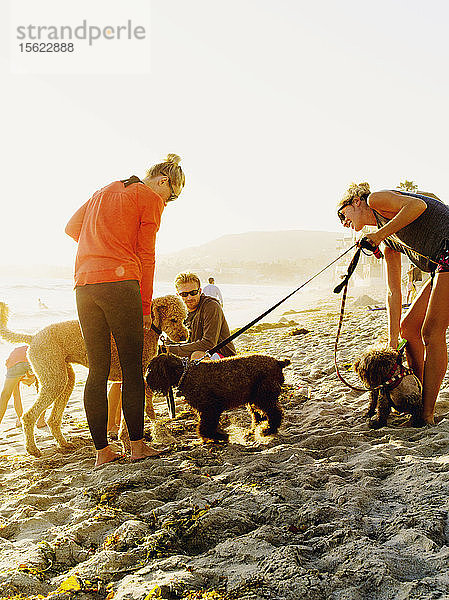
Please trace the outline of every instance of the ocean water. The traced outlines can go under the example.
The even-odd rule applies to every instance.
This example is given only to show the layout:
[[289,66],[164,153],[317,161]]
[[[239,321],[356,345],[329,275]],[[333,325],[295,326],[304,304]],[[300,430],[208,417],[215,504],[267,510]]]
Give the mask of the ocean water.
[[[72,281],[67,279],[9,279],[3,278],[0,282],[0,300],[6,302],[10,309],[8,328],[13,331],[32,333],[51,323],[77,318],[75,299]],[[219,286],[224,298],[224,310],[229,325],[231,329],[244,325],[272,306],[298,286],[302,282],[294,282],[291,287],[283,285],[257,285],[223,284]],[[263,320],[278,321],[282,313],[292,308],[296,309],[307,306],[316,298],[317,290],[313,288],[306,291],[301,291],[291,299],[287,300],[277,311]],[[156,281],[154,285],[154,297],[174,293],[173,282]],[[14,346],[0,339],[0,365],[2,365]],[[4,374],[0,374],[1,381]]]

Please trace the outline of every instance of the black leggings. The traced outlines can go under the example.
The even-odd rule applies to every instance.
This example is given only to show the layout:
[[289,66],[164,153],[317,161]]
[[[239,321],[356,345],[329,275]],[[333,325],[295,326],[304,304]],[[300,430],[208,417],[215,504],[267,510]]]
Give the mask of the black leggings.
[[111,332],[114,337],[117,346],[122,373],[122,408],[131,441],[143,439],[145,391],[142,369],[143,335],[143,325],[142,302],[139,283],[133,280],[93,284],[76,287],[76,303],[81,327],[86,346],[89,363],[89,372],[84,391],[84,404],[90,432],[96,449],[100,450],[108,446],[107,433],[108,408],[107,393],[107,384],[111,360]]

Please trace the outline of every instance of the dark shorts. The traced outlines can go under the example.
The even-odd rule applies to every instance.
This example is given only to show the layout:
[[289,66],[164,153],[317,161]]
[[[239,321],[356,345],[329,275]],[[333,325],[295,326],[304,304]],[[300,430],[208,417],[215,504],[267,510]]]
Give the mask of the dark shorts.
[[30,364],[27,362],[20,362],[7,369],[6,375],[5,377],[9,379],[20,379],[28,373],[32,374],[32,370]]
[[449,272],[449,240],[444,240],[442,249],[439,253],[435,259],[438,264],[436,269],[436,273]]

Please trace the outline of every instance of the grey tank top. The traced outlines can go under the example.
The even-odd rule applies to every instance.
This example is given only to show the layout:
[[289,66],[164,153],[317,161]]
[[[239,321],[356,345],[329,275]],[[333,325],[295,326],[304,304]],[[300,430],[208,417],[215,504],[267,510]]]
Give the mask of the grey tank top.
[[[415,220],[387,238],[384,242],[388,247],[407,255],[412,262],[422,270],[426,272],[434,271],[437,265],[426,258],[419,256],[416,252],[437,261],[440,253],[443,251],[446,240],[449,240],[449,206],[438,200],[421,194],[407,193],[396,190],[390,190],[404,195],[422,199],[427,204],[427,209]],[[391,220],[373,210],[379,229]]]

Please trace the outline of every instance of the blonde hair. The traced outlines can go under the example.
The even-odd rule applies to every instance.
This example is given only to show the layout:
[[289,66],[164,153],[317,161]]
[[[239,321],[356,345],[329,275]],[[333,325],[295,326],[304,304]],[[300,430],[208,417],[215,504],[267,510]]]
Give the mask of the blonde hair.
[[176,276],[174,284],[176,288],[179,284],[192,283],[196,283],[199,289],[201,287],[201,283],[199,278],[195,273],[189,272],[181,272]]
[[180,193],[185,184],[185,175],[180,165],[181,157],[176,154],[168,154],[164,161],[154,165],[147,170],[146,177],[155,177],[160,175],[164,175],[169,177],[173,187]]
[[351,202],[358,196],[361,200],[367,201],[367,199],[370,194],[370,187],[368,182],[364,182],[357,184],[354,181],[348,188],[339,203],[338,208]]

